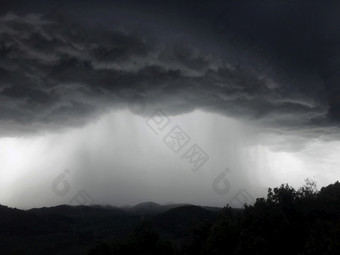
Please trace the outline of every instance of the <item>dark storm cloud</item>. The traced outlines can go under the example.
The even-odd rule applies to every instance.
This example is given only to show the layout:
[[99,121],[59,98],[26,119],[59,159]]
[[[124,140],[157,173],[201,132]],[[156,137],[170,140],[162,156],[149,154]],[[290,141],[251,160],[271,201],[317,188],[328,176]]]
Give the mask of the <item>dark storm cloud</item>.
[[[290,76],[289,81],[284,83],[280,80],[285,93],[302,93],[307,98],[314,98],[325,99],[329,108],[327,116],[336,122],[339,118],[339,60],[340,38],[340,18],[338,14],[340,7],[339,1],[261,1],[261,3],[252,1],[228,1],[225,6],[225,10],[218,15],[216,21],[216,28],[222,38],[235,38],[235,48],[243,52],[248,63],[254,67],[258,73],[272,75],[279,69],[274,66],[279,65],[284,73]],[[314,84],[310,84],[309,79],[314,81],[318,78],[323,86],[318,88]]]
[[[209,50],[189,45],[167,42],[136,32],[114,28],[109,29],[72,22],[69,18],[59,14],[49,15],[5,13],[1,18],[0,33],[0,72],[1,76],[0,93],[0,121],[3,133],[30,131],[35,127],[42,129],[83,124],[101,113],[113,107],[124,107],[136,97],[147,103],[149,111],[139,112],[144,115],[151,114],[154,108],[161,107],[169,114],[177,114],[191,111],[198,108],[247,120],[255,120],[271,127],[322,128],[337,125],[339,118],[339,77],[337,67],[339,57],[336,53],[338,34],[338,17],[329,14],[331,4],[325,4],[317,11],[318,4],[309,5],[304,9],[299,5],[293,6],[289,1],[276,4],[266,1],[266,5],[246,2],[242,4],[232,2],[219,8],[208,8],[204,13],[213,35],[210,39],[211,46],[228,54],[211,54]],[[195,15],[202,14],[199,1],[192,15],[192,20],[198,20]],[[182,10],[184,14],[189,7],[184,6]]]

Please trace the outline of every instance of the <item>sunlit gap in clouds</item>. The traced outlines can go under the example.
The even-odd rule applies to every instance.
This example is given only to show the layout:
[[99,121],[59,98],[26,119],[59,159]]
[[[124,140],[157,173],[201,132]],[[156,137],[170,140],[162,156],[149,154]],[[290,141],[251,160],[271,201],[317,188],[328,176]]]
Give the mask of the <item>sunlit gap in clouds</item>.
[[[273,151],[270,146],[263,144],[254,144],[259,130],[227,117],[198,110],[190,113],[175,116],[167,115],[165,111],[159,111],[164,116],[156,115],[145,117],[133,114],[128,110],[113,110],[82,128],[70,128],[57,132],[36,136],[0,139],[0,197],[1,203],[21,208],[41,207],[65,203],[72,204],[73,199],[79,191],[86,191],[96,204],[106,204],[117,205],[134,204],[145,201],[184,203],[224,206],[241,190],[246,190],[253,198],[265,194],[267,187],[287,182],[295,186],[301,185],[306,177],[314,177],[323,184],[330,183],[334,178],[336,166],[340,163],[336,156],[340,144],[336,142],[329,143],[315,142],[298,152]],[[194,166],[190,157],[190,149],[197,145],[207,157]],[[185,142],[180,149],[171,138],[174,134],[173,130],[181,130],[185,136]],[[312,153],[317,153],[324,159],[319,161]],[[60,186],[53,187],[57,181],[61,180]],[[333,147],[333,151],[329,152],[324,148]]]

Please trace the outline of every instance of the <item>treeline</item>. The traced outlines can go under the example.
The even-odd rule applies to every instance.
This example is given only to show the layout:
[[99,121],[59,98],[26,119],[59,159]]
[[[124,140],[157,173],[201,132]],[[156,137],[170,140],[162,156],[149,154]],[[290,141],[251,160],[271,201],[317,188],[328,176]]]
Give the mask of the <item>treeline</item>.
[[315,182],[307,179],[305,185],[297,190],[286,184],[273,189],[268,189],[267,198],[258,198],[254,205],[244,205],[244,210],[236,210],[227,205],[214,222],[208,221],[202,221],[191,228],[189,237],[183,240],[169,239],[164,238],[153,226],[152,220],[142,221],[125,241],[115,242],[102,242],[98,244],[89,251],[89,255],[104,254],[200,254],[260,255],[265,254],[330,255],[340,254],[340,183],[336,182],[318,191]]

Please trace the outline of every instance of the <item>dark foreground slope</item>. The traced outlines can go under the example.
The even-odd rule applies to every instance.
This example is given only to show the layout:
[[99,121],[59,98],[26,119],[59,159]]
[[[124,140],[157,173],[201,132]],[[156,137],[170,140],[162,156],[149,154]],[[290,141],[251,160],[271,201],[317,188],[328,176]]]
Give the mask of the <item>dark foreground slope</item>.
[[[33,209],[26,211],[0,206],[0,254],[88,254],[89,249],[95,246],[99,242],[110,242],[113,240],[117,242],[127,239],[139,223],[145,220],[149,220],[155,223],[155,227],[159,230],[160,235],[165,238],[171,237],[174,240],[181,240],[187,235],[188,231],[185,226],[189,227],[195,223],[207,219],[212,221],[216,218],[218,213],[212,210],[208,210],[195,206],[170,205],[164,206],[149,202],[137,205],[133,207],[125,208],[94,206],[74,206],[62,205],[54,207],[46,208]],[[168,222],[179,223],[169,225]],[[184,218],[180,222],[178,217]]]

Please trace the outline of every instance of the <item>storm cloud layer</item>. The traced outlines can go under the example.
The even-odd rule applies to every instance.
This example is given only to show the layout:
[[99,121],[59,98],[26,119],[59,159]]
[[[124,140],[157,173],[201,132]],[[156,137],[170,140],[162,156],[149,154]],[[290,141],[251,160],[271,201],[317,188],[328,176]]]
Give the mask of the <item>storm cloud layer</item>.
[[[216,12],[216,16],[207,20],[215,37],[209,38],[209,47],[201,47],[181,41],[162,41],[155,33],[136,31],[131,26],[101,27],[74,21],[60,10],[45,14],[34,13],[24,14],[9,12],[2,14],[0,27],[1,49],[0,69],[1,75],[1,110],[0,114],[1,132],[8,135],[84,124],[112,107],[131,107],[136,114],[149,115],[160,106],[170,114],[178,114],[200,109],[205,111],[216,112],[243,120],[251,120],[267,127],[293,128],[319,132],[334,133],[339,122],[338,71],[335,65],[339,59],[336,49],[338,38],[337,16],[325,13],[336,4],[327,4],[314,16],[318,3],[309,4],[311,9],[299,9],[299,4],[283,3],[277,5],[259,4],[255,10],[248,10],[253,4],[240,5],[232,3],[221,12]],[[178,28],[178,35],[187,32]],[[303,20],[297,16],[303,12]],[[216,49],[220,50],[224,54],[217,54]],[[271,24],[266,23],[266,19],[271,19]],[[144,104],[148,107],[146,112]]]
[[91,198],[91,203],[125,205],[151,200],[159,203],[176,202],[223,206],[239,195],[238,207],[265,193],[268,187],[286,182],[297,187],[302,185],[305,178],[315,178],[322,186],[339,179],[340,63],[340,5],[338,1],[199,1],[139,1],[135,0],[95,1],[13,1],[4,1],[0,13],[0,203],[26,208],[72,202],[77,191],[86,191]]

